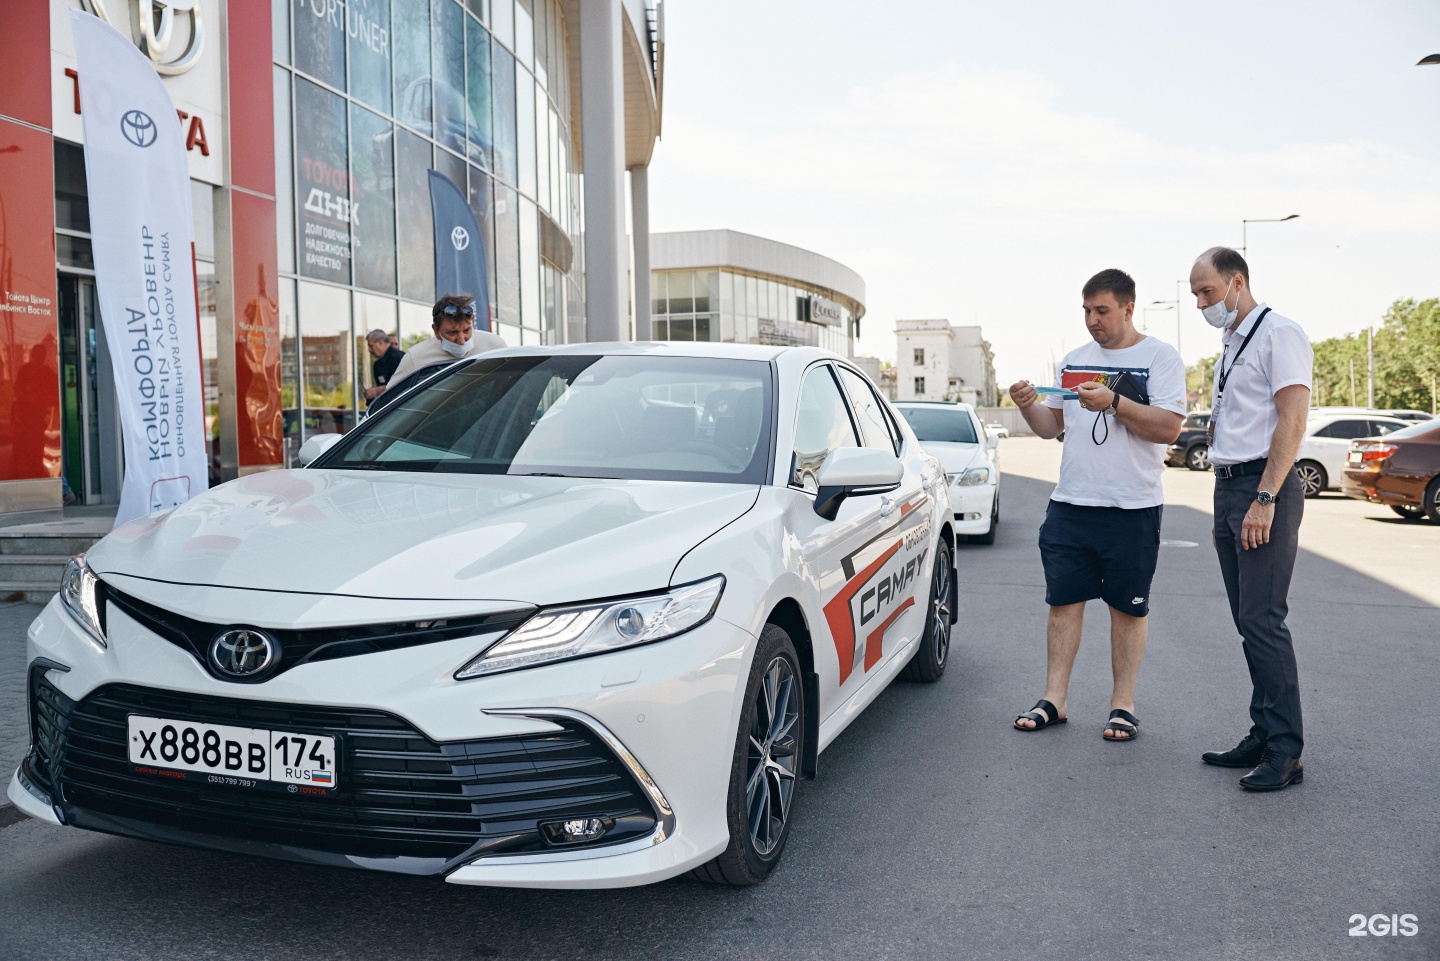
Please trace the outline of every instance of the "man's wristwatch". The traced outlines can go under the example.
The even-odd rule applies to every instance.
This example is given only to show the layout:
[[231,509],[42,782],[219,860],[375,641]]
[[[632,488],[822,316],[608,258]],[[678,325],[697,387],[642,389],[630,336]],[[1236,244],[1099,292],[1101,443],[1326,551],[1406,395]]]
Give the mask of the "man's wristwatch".
[[1257,492],[1256,501],[1262,506],[1271,506],[1276,502],[1277,496],[1268,491],[1261,490]]
[[1116,415],[1118,412],[1118,406],[1121,395],[1115,392],[1112,392],[1112,402],[1106,410],[1107,414]]

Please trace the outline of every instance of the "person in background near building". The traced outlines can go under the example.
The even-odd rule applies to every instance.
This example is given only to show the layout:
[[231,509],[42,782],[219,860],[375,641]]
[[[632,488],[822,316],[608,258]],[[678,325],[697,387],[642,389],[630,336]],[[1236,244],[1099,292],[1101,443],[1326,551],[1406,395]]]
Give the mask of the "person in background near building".
[[1150,586],[1158,559],[1166,446],[1178,437],[1185,411],[1185,368],[1174,347],[1138,332],[1133,323],[1136,294],[1133,278],[1112,268],[1090,278],[1082,292],[1086,327],[1093,340],[1066,355],[1057,382],[1047,396],[1040,405],[1037,389],[1022,379],[1009,392],[1036,436],[1048,439],[1065,434],[1059,482],[1052,495],[1039,536],[1049,612],[1047,631],[1047,677],[1044,697],[1029,711],[1017,715],[1013,726],[1025,732],[1067,721],[1067,686],[1081,639],[1086,601],[1102,598],[1110,608],[1113,684],[1109,720],[1101,735],[1111,742],[1132,742],[1140,734],[1133,695],[1147,641]]
[[374,386],[365,388],[364,393],[367,403],[383,393],[404,356],[404,352],[392,343],[389,334],[377,328],[369,332],[366,337],[366,345],[373,358],[372,367]]
[[475,311],[472,294],[445,294],[435,302],[432,311],[434,338],[415,345],[405,353],[386,388],[392,388],[415,371],[442,363],[451,362],[476,354],[506,347],[502,338],[488,331],[474,330]]
[[1249,790],[1278,790],[1303,780],[1303,736],[1298,674],[1291,635],[1286,624],[1288,597],[1303,512],[1302,487],[1294,466],[1307,421],[1313,362],[1311,343],[1301,327],[1253,298],[1247,262],[1234,249],[1215,247],[1202,254],[1192,267],[1189,283],[1207,322],[1222,330],[1223,352],[1216,366],[1208,451],[1214,470],[1214,541],[1235,627],[1239,634],[1252,681],[1251,730],[1233,750],[1204,752],[1201,759],[1213,765],[1251,769],[1239,782]]

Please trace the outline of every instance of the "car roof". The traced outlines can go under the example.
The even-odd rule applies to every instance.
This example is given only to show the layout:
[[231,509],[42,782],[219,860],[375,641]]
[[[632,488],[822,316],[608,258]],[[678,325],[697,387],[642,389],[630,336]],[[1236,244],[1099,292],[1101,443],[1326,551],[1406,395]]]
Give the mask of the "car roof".
[[1403,419],[1385,411],[1373,410],[1342,410],[1340,411],[1320,411],[1312,412],[1308,419],[1308,423],[1327,422],[1350,419],[1403,421]]

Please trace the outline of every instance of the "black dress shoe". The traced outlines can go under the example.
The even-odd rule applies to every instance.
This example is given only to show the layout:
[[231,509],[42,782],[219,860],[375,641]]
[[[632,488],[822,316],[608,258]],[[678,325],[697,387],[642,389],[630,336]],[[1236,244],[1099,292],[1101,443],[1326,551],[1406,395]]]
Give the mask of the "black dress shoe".
[[1246,735],[1235,748],[1225,751],[1213,751],[1202,753],[1202,760],[1206,763],[1223,767],[1242,768],[1252,768],[1261,762],[1266,744],[1252,733]]
[[1240,779],[1241,786],[1247,790],[1268,791],[1279,790],[1303,781],[1303,763],[1299,757],[1293,758],[1268,748],[1264,752],[1260,763],[1249,773]]

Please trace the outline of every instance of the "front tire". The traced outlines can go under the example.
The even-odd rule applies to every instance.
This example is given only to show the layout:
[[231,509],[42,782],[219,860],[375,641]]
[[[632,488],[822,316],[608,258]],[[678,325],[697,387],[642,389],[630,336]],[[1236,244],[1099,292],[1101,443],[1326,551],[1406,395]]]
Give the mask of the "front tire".
[[1208,446],[1204,444],[1195,444],[1186,451],[1185,458],[1186,467],[1192,471],[1204,471],[1209,470],[1211,465],[1208,460]]
[[996,529],[999,522],[999,493],[997,488],[992,500],[992,509],[989,528],[984,534],[972,535],[968,538],[971,542],[983,545],[994,545],[996,537]]
[[1301,482],[1303,495],[1306,499],[1318,498],[1328,486],[1328,478],[1324,467],[1315,461],[1303,460],[1298,463],[1295,469]]
[[950,548],[942,543],[938,550],[932,572],[926,619],[920,647],[901,673],[906,680],[933,683],[943,676],[948,660],[953,613],[955,580],[952,569],[953,561]]
[[789,835],[804,748],[804,692],[798,658],[788,633],[776,625],[767,625],[760,637],[747,684],[733,759],[727,805],[727,816],[730,838],[727,848],[713,860],[689,873],[695,880],[738,886],[751,886],[764,880],[779,862]]
[[1440,475],[1430,481],[1423,496],[1422,503],[1427,517],[1434,523],[1440,524]]

